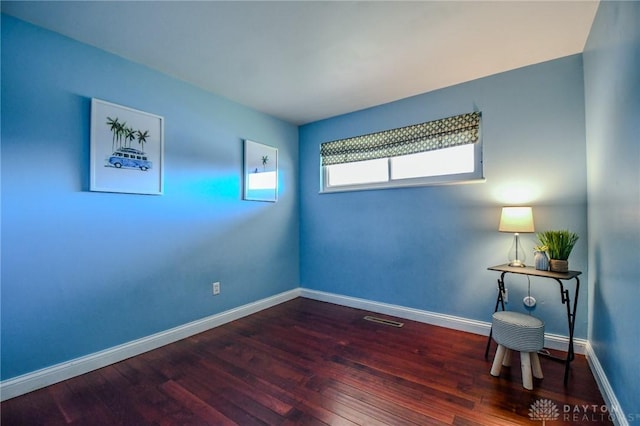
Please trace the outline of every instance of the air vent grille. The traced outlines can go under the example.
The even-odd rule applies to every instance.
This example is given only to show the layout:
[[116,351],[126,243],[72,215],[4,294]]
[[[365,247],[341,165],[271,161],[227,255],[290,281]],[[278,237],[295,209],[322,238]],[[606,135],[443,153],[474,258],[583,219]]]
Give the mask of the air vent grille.
[[365,316],[364,318],[365,320],[378,323],[391,326],[396,327],[398,328],[403,327],[404,323],[399,322],[382,318],[371,316]]

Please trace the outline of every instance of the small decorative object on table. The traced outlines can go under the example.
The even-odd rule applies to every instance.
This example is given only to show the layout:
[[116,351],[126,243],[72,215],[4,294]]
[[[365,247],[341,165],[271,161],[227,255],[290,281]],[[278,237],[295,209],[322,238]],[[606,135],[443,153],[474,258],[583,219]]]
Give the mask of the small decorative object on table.
[[546,231],[538,234],[538,238],[541,244],[547,247],[547,252],[550,258],[549,262],[550,270],[556,272],[568,272],[568,258],[573,248],[579,237],[576,233],[571,232],[567,230],[560,230],[558,231]]
[[538,270],[549,271],[549,260],[546,252],[547,252],[548,248],[543,245],[534,247],[534,255],[535,269]]

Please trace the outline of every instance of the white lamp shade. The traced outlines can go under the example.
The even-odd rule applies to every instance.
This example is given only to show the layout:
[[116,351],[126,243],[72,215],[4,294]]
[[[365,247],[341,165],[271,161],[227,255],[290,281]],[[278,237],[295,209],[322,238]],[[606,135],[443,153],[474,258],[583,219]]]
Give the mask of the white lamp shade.
[[531,207],[503,207],[499,227],[499,232],[526,233],[530,233],[535,232],[534,225],[533,216]]

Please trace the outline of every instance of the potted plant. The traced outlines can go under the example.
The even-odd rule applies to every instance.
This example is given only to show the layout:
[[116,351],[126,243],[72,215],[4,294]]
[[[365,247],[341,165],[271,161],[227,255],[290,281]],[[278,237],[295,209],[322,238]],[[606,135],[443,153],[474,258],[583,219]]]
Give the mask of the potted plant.
[[545,271],[549,270],[549,259],[547,254],[548,248],[546,245],[538,245],[534,247],[534,257],[535,269]]
[[576,233],[571,232],[567,230],[553,230],[551,231],[546,231],[538,234],[538,239],[542,246],[546,246],[549,259],[550,270],[557,272],[568,272],[568,258],[573,248],[579,237]]

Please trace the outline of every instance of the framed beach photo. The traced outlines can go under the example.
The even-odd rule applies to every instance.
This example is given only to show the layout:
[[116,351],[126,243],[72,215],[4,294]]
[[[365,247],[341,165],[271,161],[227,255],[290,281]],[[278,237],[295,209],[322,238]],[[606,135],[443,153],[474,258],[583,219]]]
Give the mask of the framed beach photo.
[[90,191],[159,195],[163,194],[164,121],[163,117],[93,98],[91,104],[90,167]]
[[244,140],[244,200],[275,202],[277,201],[278,189],[278,149],[249,140]]

